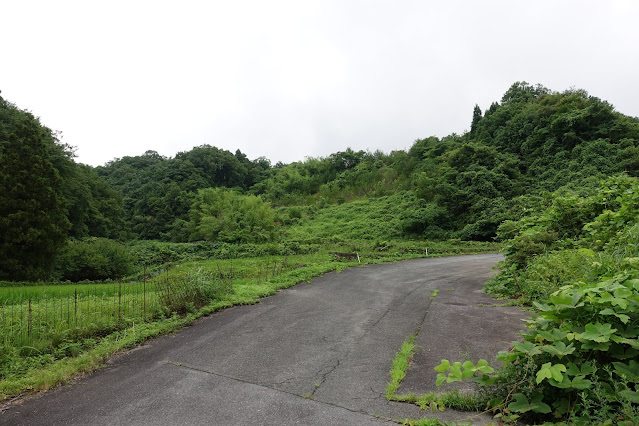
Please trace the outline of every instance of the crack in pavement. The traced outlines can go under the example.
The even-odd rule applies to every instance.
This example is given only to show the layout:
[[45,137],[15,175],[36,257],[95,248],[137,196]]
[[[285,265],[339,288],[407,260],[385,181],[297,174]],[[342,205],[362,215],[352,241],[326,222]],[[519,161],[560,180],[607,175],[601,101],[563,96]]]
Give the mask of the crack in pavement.
[[[242,383],[248,384],[278,392],[293,396],[298,398],[309,399],[304,396],[292,392],[253,382],[224,374],[202,369],[197,367],[186,365],[182,363],[170,361],[166,361],[166,364],[185,369],[224,378]],[[372,413],[362,410],[355,410],[338,404],[312,399],[314,403],[340,408],[356,414],[363,414],[379,420],[384,420],[390,423],[395,423],[392,418],[379,417],[377,413]],[[340,364],[339,359],[337,363],[329,372],[326,372],[323,379],[325,381],[326,376],[336,369]]]
[[[409,296],[429,283],[430,282],[426,281],[421,284],[417,286],[410,291],[406,294],[404,296],[400,301],[395,301],[395,302],[391,304],[391,306],[396,305],[400,306]],[[384,313],[381,317],[372,324],[371,328],[374,328],[387,314],[391,312],[391,307],[389,307]],[[428,309],[428,306],[425,308]]]
[[289,378],[279,382],[275,382],[269,383],[274,386],[276,385],[279,386],[284,386],[284,385],[289,383],[295,380],[297,378],[292,377],[290,378]]
[[373,328],[388,314],[391,310],[389,307],[384,314],[373,324],[372,324],[371,328]]
[[324,383],[329,374],[330,374],[337,369],[340,365],[341,361],[338,359],[336,364],[328,371],[324,373],[318,385],[314,385],[314,388],[310,394],[311,399],[312,397],[315,393]]

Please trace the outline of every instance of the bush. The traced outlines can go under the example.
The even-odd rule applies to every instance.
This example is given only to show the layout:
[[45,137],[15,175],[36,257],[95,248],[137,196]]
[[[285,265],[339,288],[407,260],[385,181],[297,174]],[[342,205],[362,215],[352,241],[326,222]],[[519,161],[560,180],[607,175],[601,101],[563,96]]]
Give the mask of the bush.
[[188,271],[182,275],[174,277],[170,280],[163,277],[159,277],[154,280],[155,287],[161,304],[167,315],[176,312],[182,314],[187,312],[191,312],[213,300],[221,299],[225,296],[234,292],[232,284],[232,271],[224,274],[221,270],[217,273],[199,268],[198,270],[192,271]]
[[57,274],[60,279],[72,281],[93,280],[103,280],[120,278],[132,272],[132,262],[127,247],[118,242],[103,238],[89,238],[89,239],[69,241],[56,263]]
[[531,410],[539,414],[553,413],[555,417],[578,423],[601,423],[612,417],[633,422],[639,421],[639,387],[639,365],[636,361],[639,351],[637,332],[639,324],[639,271],[620,273],[611,279],[603,279],[590,284],[579,283],[563,287],[549,298],[548,303],[536,303],[540,315],[530,322],[530,328],[524,335],[524,342],[514,342],[514,350],[501,353],[498,359],[505,362],[505,370],[502,374],[502,387],[517,399],[538,400],[540,408]]
[[[630,257],[623,262],[604,256],[598,261],[588,262],[581,272],[592,279],[562,286],[543,302],[533,302],[539,315],[528,321],[529,327],[523,334],[523,342],[513,342],[513,350],[499,353],[497,359],[505,364],[496,375],[489,375],[471,363],[460,364],[456,367],[446,360],[436,369],[442,373],[437,383],[456,381],[476,375],[475,382],[488,386],[493,400],[493,407],[500,411],[504,420],[513,421],[524,415],[527,420],[538,422],[561,419],[575,424],[601,424],[611,420],[636,424],[639,420],[639,341],[639,270]],[[596,277],[596,272],[610,269],[609,260],[613,266],[624,265],[612,278]],[[594,256],[582,252],[591,260]]]
[[[490,387],[489,393],[495,398],[492,404],[504,421],[516,421],[521,415],[534,422],[563,420],[575,424],[639,424],[639,278],[639,184],[639,180],[622,176],[609,179],[601,186],[599,193],[582,200],[557,194],[552,204],[544,210],[523,218],[517,223],[507,223],[505,230],[511,237],[507,258],[501,265],[501,274],[489,283],[487,290],[522,298],[533,305],[538,315],[528,322],[530,327],[523,333],[523,342],[513,342],[514,348],[497,356],[505,365],[494,377],[480,372],[476,381]],[[440,373],[451,372],[438,380],[451,382],[475,375],[478,369],[471,363],[454,367],[447,361],[438,366]]]
[[199,191],[195,198],[190,213],[191,220],[189,226],[192,232],[191,239],[233,243],[255,243],[273,241],[275,237],[275,214],[270,204],[263,201],[260,197],[252,195],[242,195],[230,190],[218,188],[207,188]]
[[597,258],[594,252],[584,249],[573,249],[537,255],[515,279],[518,295],[527,301],[544,300],[564,285],[581,280],[589,273],[592,264]]

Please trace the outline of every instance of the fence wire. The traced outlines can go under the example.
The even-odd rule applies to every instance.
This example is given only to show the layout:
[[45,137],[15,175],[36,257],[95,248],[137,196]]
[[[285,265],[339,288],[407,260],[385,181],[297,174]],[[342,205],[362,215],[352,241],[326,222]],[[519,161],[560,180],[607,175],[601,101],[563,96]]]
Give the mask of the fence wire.
[[153,286],[144,281],[140,283],[99,284],[89,288],[78,287],[71,293],[64,295],[48,295],[34,296],[22,301],[0,300],[0,342],[4,345],[17,346],[31,345],[38,341],[49,341],[53,342],[86,336],[98,335],[136,323],[144,322],[157,317],[162,313],[160,301]]

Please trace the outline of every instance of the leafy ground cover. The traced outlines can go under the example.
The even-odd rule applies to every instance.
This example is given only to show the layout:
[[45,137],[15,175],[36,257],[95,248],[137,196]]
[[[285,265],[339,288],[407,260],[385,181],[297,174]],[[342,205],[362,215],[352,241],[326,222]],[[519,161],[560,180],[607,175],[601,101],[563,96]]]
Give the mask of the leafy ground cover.
[[352,241],[374,239],[382,240],[397,239],[401,238],[405,233],[406,212],[413,211],[419,207],[419,201],[413,192],[405,191],[389,196],[363,199],[311,211],[297,222],[290,225],[286,230],[289,239],[311,240],[340,238],[344,241]]
[[444,359],[438,369],[441,373],[441,382],[473,378],[491,397],[488,405],[502,421],[565,422],[573,424],[639,424],[639,273],[639,180],[622,176],[609,179],[592,195],[556,194],[550,204],[526,215],[518,221],[503,224],[500,231],[509,237],[506,248],[507,259],[499,266],[503,272],[487,284],[487,289],[496,294],[517,297],[534,310],[535,315],[529,322],[521,342],[513,342],[513,349],[497,356],[505,365],[494,374],[477,368],[479,364],[456,364]]

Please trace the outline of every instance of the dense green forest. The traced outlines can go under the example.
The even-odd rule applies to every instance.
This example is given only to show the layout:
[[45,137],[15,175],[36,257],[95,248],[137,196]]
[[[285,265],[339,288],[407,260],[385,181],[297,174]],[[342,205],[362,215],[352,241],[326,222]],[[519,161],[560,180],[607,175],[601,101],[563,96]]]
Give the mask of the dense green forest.
[[[55,134],[30,113],[0,98],[0,252],[0,279],[18,280],[74,277],[59,260],[108,253],[105,263],[119,257],[124,243],[135,240],[160,240],[170,242],[254,243],[292,241],[302,244],[353,238],[377,241],[392,239],[451,239],[493,241],[502,222],[520,218],[528,208],[544,202],[553,190],[583,196],[596,192],[601,179],[617,174],[639,176],[639,120],[615,111],[612,105],[581,90],[554,92],[542,86],[519,82],[512,85],[499,102],[495,102],[483,113],[477,105],[471,115],[470,132],[416,140],[408,151],[372,152],[345,150],[323,158],[309,158],[300,162],[274,165],[266,158],[251,160],[238,150],[234,153],[205,144],[167,158],[152,150],[136,157],[124,157],[95,168],[75,163],[72,148],[60,142]],[[97,243],[101,248],[90,252]]]

